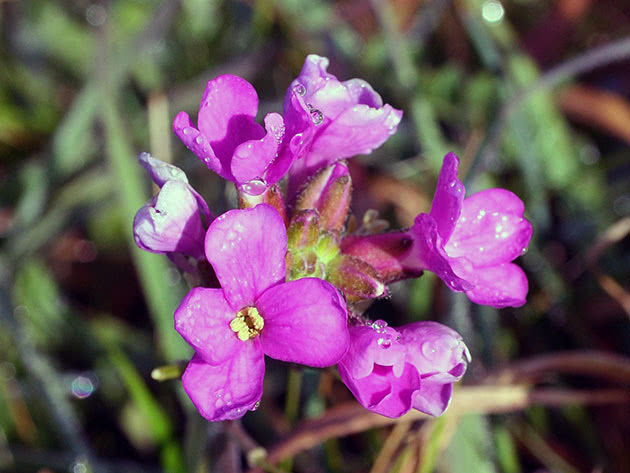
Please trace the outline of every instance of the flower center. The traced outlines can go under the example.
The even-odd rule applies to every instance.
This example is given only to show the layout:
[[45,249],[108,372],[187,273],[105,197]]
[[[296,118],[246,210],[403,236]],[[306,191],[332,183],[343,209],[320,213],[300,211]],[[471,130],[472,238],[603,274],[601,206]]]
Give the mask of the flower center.
[[237,335],[240,340],[245,341],[252,339],[259,335],[264,326],[264,320],[256,308],[257,307],[250,306],[242,309],[237,313],[235,318],[230,323],[230,327]]

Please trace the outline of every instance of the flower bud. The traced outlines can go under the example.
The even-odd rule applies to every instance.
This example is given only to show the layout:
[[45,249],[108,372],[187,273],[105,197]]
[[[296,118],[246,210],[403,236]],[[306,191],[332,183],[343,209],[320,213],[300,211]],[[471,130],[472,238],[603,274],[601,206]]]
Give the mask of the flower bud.
[[177,180],[167,180],[158,194],[146,205],[139,210],[134,219],[133,227],[135,243],[143,250],[156,253],[182,253],[201,260],[204,256],[204,243],[205,231],[201,217],[201,210],[197,199],[188,184]]
[[346,255],[340,255],[328,265],[327,272],[328,270],[327,279],[340,289],[342,290],[349,302],[357,302],[363,299],[372,299],[382,297],[387,294],[387,289],[384,283],[380,279],[375,269],[365,262],[352,256]]
[[298,213],[294,216],[290,225],[287,231],[288,239],[288,249],[302,249],[313,246],[318,240],[320,233],[319,214],[314,210],[305,210]]
[[390,283],[404,279],[419,277],[422,271],[404,264],[413,244],[413,239],[405,232],[392,232],[388,233],[361,236],[351,235],[344,238],[341,243],[341,250],[343,254],[351,255],[367,263],[374,268],[385,283]]
[[344,161],[340,161],[324,169],[314,176],[299,195],[296,204],[296,210],[316,209],[319,213],[321,228],[327,231],[341,232],[347,218],[351,196],[351,180],[347,165]]

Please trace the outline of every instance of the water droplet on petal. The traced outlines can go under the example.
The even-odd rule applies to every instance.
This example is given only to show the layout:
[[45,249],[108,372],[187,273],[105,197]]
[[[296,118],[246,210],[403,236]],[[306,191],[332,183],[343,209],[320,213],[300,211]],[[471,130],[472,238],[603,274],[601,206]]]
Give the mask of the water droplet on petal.
[[188,135],[193,132],[192,128],[188,127],[186,129],[185,127],[183,131],[184,135]]
[[428,359],[432,359],[436,350],[435,351],[435,347],[430,343],[426,342],[422,344],[421,349],[423,355]]
[[251,411],[256,411],[259,407],[260,405],[260,401],[257,401],[252,407],[250,410]]
[[203,137],[201,136],[197,136],[195,140],[195,141],[197,144],[201,144],[203,141]]
[[302,84],[298,84],[293,87],[293,91],[297,94],[301,96],[303,96],[305,95],[307,91],[305,86]]
[[382,320],[378,320],[374,322],[373,322],[371,326],[373,330],[374,330],[378,333],[384,333],[386,328],[387,328],[387,322],[386,322]]
[[525,247],[521,249],[521,255],[525,255],[528,251],[528,247]]
[[311,118],[314,124],[318,125],[322,123],[324,119],[324,115],[323,114],[320,110],[316,109],[312,109],[310,112]]
[[265,191],[267,187],[267,182],[262,178],[254,179],[244,184],[240,187],[242,191],[248,194],[253,195],[259,195]]

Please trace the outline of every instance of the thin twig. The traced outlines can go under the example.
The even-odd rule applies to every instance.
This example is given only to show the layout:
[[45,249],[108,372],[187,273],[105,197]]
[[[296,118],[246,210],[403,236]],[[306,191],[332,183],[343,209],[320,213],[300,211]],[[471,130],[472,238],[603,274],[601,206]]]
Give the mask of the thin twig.
[[487,377],[488,382],[508,383],[519,382],[532,382],[552,373],[571,373],[583,375],[589,375],[607,379],[611,381],[630,385],[630,358],[611,353],[601,351],[586,350],[582,351],[558,352],[529,359],[515,362],[493,374]]
[[[578,404],[595,405],[599,404],[622,403],[630,401],[630,390],[615,389],[603,390],[572,390],[539,388],[535,389],[527,385],[487,385],[462,387],[456,393],[447,415],[456,416],[475,413],[479,414],[506,413],[520,411],[532,405],[553,406],[562,406]],[[427,415],[414,410],[399,418],[393,419],[381,416],[368,411],[356,403],[348,402],[331,409],[321,418],[304,422],[295,429],[291,435],[269,450],[268,461],[274,463],[293,456],[302,451],[315,447],[326,439],[346,436],[352,434],[397,423],[426,419]],[[254,468],[249,473],[260,471]]]

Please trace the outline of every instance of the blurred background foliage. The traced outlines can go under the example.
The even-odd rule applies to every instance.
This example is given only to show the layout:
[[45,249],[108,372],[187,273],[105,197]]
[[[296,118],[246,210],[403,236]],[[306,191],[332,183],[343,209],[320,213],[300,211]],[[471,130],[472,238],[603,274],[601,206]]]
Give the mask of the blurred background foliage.
[[[630,472],[630,238],[630,2],[611,0],[241,0],[101,0],[49,1],[3,0],[0,9],[0,472],[239,472],[257,464],[267,471],[324,472]],[[443,153],[456,150],[469,192],[500,185],[521,195],[536,231],[528,252],[520,261],[530,280],[529,304],[519,309],[497,310],[470,305],[464,297],[453,295],[432,275],[394,287],[392,297],[374,304],[368,313],[396,324],[431,318],[458,329],[470,348],[474,359],[447,415],[437,420],[414,415],[393,421],[359,410],[333,371],[300,370],[269,362],[262,406],[239,423],[209,424],[197,415],[176,380],[159,383],[149,376],[154,367],[186,360],[191,353],[172,327],[172,312],[186,290],[185,282],[165,258],[140,252],[133,244],[130,227],[134,214],[154,192],[134,157],[146,150],[183,168],[217,214],[235,205],[235,194],[171,136],[170,123],[177,110],[195,112],[206,81],[222,72],[242,75],[254,84],[261,99],[261,114],[280,110],[284,92],[309,52],[330,57],[330,70],[340,78],[362,77],[405,115],[399,130],[381,149],[352,161],[355,215],[374,209],[404,228],[418,212],[428,209]]]

